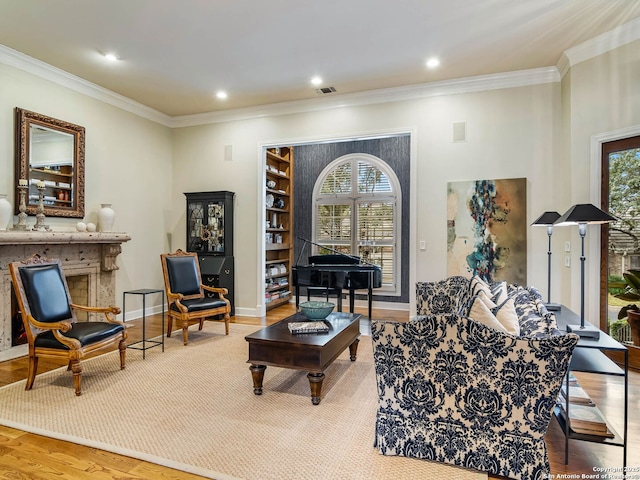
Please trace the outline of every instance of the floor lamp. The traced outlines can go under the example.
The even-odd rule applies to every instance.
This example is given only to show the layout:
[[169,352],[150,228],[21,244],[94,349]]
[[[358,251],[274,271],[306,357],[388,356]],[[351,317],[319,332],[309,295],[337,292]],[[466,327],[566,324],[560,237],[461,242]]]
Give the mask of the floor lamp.
[[600,334],[600,330],[592,325],[586,326],[584,316],[585,282],[585,260],[584,241],[586,234],[588,224],[602,224],[616,221],[616,218],[603,211],[591,204],[578,204],[573,206],[558,219],[553,225],[557,226],[572,225],[577,224],[579,228],[579,232],[581,239],[581,298],[580,321],[580,325],[567,325],[567,331],[575,333],[582,337],[598,339]]
[[540,217],[533,222],[532,226],[547,226],[548,244],[548,289],[547,302],[545,305],[548,310],[553,311],[557,311],[561,309],[560,304],[555,303],[551,303],[551,258],[552,254],[551,245],[551,240],[554,222],[560,218],[560,213],[553,211],[548,211],[543,213]]

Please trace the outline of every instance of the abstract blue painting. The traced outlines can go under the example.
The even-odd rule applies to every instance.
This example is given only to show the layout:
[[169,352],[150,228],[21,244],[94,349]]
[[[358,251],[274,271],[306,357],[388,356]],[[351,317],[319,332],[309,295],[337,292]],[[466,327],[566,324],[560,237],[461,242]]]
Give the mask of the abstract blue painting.
[[479,180],[448,183],[447,204],[447,274],[470,277],[475,274],[490,282],[504,280],[526,286],[527,276],[526,247],[527,240],[526,207],[526,178],[509,179]]

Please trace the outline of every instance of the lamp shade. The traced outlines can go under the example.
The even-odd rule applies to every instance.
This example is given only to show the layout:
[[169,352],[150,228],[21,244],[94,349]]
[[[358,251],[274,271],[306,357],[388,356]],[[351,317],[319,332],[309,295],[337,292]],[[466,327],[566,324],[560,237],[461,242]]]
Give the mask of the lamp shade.
[[549,226],[554,224],[554,222],[560,218],[560,213],[553,211],[545,212],[537,219],[530,225],[535,226]]
[[617,219],[606,212],[591,204],[577,204],[573,206],[559,218],[554,222],[554,226],[561,226],[577,224],[602,224],[616,221]]

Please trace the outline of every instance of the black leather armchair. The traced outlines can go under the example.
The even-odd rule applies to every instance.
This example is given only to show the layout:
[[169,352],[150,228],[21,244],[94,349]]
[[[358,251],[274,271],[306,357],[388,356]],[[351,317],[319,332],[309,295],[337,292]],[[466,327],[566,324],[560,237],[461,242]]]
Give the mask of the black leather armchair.
[[[68,361],[68,368],[73,374],[73,381],[76,395],[81,395],[81,379],[82,367],[80,361],[86,354],[117,345],[119,349],[121,370],[125,368],[126,345],[127,334],[124,323],[116,320],[115,316],[121,312],[118,307],[90,307],[77,305],[72,303],[67,283],[59,259],[48,259],[37,254],[22,262],[14,262],[9,264],[12,281],[29,344],[29,363],[26,390],[31,390],[35,379],[39,357],[66,357]],[[75,310],[104,315],[105,321],[94,321],[78,322]]]
[[221,317],[225,324],[225,334],[229,334],[229,326],[231,306],[229,300],[224,297],[229,291],[225,288],[210,287],[202,284],[197,254],[178,250],[172,254],[162,254],[161,258],[168,306],[168,314],[167,337],[171,336],[174,318],[179,321],[182,328],[184,346],[188,343],[188,326],[195,321],[199,323],[199,330],[202,330],[204,321],[213,317]]

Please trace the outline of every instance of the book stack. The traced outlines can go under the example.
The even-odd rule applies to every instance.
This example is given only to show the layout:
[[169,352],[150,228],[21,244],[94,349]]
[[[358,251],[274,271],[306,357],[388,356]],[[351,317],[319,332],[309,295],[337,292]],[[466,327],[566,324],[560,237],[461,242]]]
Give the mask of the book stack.
[[[579,384],[570,382],[569,387],[569,403],[582,405],[589,406],[595,406],[595,403],[591,399],[583,388]],[[567,388],[566,383],[563,383],[560,393],[559,397],[559,401],[566,404],[567,394]]]
[[[570,404],[569,409],[569,415],[570,429],[576,433],[601,437],[612,438],[615,436],[608,428],[601,412],[595,405],[590,405]],[[566,415],[565,406],[561,404],[560,409],[561,414],[566,422]]]
[[[568,391],[569,407],[569,426],[572,431],[576,433],[607,438],[613,438],[615,435],[609,430],[602,414],[583,388],[579,385],[574,375],[570,374]],[[567,386],[564,382],[557,402],[560,409],[560,413],[565,421],[567,421],[566,405],[567,403]]]
[[328,333],[329,329],[328,325],[322,321],[310,321],[306,322],[289,322],[288,325],[291,334],[297,334],[320,333]]

